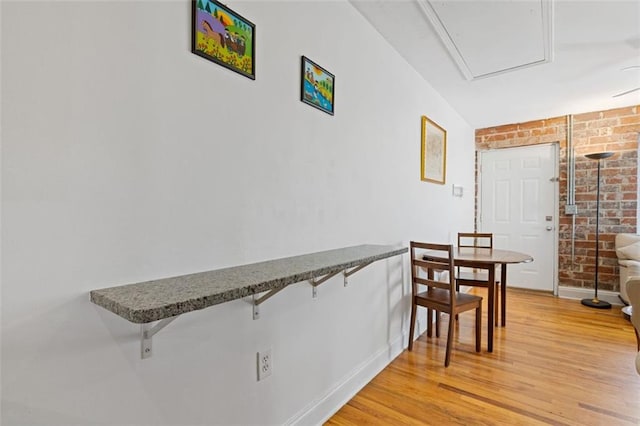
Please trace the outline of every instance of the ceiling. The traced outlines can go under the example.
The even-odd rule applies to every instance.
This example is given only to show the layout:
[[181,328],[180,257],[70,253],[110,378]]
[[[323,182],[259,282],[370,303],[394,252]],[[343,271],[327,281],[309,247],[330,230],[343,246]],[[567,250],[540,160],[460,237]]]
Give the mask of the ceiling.
[[640,87],[640,1],[636,0],[466,0],[349,0],[354,6],[407,62],[474,128],[480,128],[640,104],[640,90],[617,97],[613,96]]

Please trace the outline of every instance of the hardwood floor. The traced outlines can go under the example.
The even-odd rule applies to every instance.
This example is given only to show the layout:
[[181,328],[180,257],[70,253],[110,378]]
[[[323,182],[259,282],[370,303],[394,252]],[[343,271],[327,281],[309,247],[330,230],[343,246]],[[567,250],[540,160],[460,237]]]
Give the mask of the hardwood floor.
[[[446,315],[441,325],[443,332],[440,338],[427,338],[425,333],[416,341],[412,352],[404,351],[325,424],[330,425],[395,425],[406,424],[471,425],[475,424],[526,425],[548,424],[559,425],[640,425],[640,377],[635,370],[636,341],[631,323],[622,317],[619,307],[611,310],[600,310],[582,306],[579,301],[554,298],[549,295],[519,290],[508,290],[507,327],[496,327],[494,353],[486,352],[486,301],[483,307],[483,352],[475,353],[473,334],[474,315],[460,314],[450,365],[446,370],[443,364],[446,341]],[[483,289],[475,289],[474,293],[482,295]]]

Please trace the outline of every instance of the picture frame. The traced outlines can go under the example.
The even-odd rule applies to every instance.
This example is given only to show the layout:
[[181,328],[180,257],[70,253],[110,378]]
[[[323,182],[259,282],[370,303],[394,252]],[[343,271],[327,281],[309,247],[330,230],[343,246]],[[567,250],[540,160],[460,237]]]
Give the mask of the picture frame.
[[327,70],[303,55],[301,61],[301,101],[330,115],[334,116],[334,104],[335,76]]
[[446,154],[447,134],[446,130],[425,116],[421,116],[421,180],[445,185],[446,176]]
[[216,0],[192,0],[192,53],[222,66],[255,81],[255,49],[256,29],[253,23]]

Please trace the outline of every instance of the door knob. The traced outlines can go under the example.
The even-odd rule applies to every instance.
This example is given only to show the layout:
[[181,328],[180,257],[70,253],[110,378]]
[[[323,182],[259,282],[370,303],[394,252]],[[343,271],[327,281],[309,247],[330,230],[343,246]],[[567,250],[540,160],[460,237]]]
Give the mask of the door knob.
[[553,229],[553,227],[551,226],[546,226],[546,230],[548,231],[552,231]]

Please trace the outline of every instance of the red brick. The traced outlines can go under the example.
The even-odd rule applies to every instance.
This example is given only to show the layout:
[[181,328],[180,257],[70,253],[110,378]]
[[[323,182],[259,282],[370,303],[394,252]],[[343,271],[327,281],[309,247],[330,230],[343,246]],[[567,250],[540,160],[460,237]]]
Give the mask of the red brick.
[[600,111],[596,111],[598,112],[592,112],[574,115],[574,123],[578,122],[591,121],[600,119],[604,117],[604,113]]
[[484,135],[494,134],[499,133],[513,132],[517,130],[518,128],[517,124],[508,124],[506,125],[498,126],[480,129],[476,130],[477,134]]
[[620,119],[620,124],[624,125],[627,124],[633,124],[640,123],[640,114],[638,115],[634,115],[622,117]]
[[614,127],[620,125],[620,122],[618,118],[609,118],[607,119],[593,120],[588,122],[587,128],[590,129],[598,129],[609,128]]
[[557,128],[555,127],[543,127],[545,128],[535,129],[531,130],[531,136],[554,135],[558,135]]
[[629,106],[631,107],[626,107],[608,110],[602,112],[603,117],[618,117],[635,115],[639,112],[637,106]]
[[607,185],[622,184],[623,180],[621,176],[620,178],[619,172],[619,168],[616,174],[608,175],[603,178],[603,183]]
[[590,138],[589,139],[589,146],[600,144],[605,145],[603,144],[615,143],[620,142],[622,139],[620,135],[608,135],[602,136],[598,135],[600,136],[594,136]]
[[545,121],[543,120],[537,120],[535,121],[531,121],[522,123],[518,123],[518,129],[520,130],[524,130],[538,128],[545,127]]
[[[602,152],[604,149],[604,145],[589,144],[589,145],[576,146],[575,148],[575,152],[576,156],[580,156],[583,157],[587,154],[593,153],[596,152]],[[598,164],[594,163],[594,167]]]
[[491,128],[486,128],[476,129],[475,132],[476,136],[487,136],[485,135],[493,134],[497,132],[495,127],[489,127]]
[[[607,167],[606,163],[603,162],[603,165],[601,171],[601,176],[606,177],[616,177],[620,176],[620,168],[611,167]],[[593,168],[597,168],[597,164],[596,162],[596,167]]]
[[631,124],[618,126],[613,128],[613,132],[614,134],[618,134],[635,133],[640,132],[640,123],[635,123],[637,124]]
[[487,142],[503,141],[509,138],[504,134],[491,134],[493,135],[488,135],[484,137],[484,141]]
[[544,119],[545,123],[547,126],[551,126],[566,127],[567,123],[567,116],[557,116],[559,117],[555,117]]

